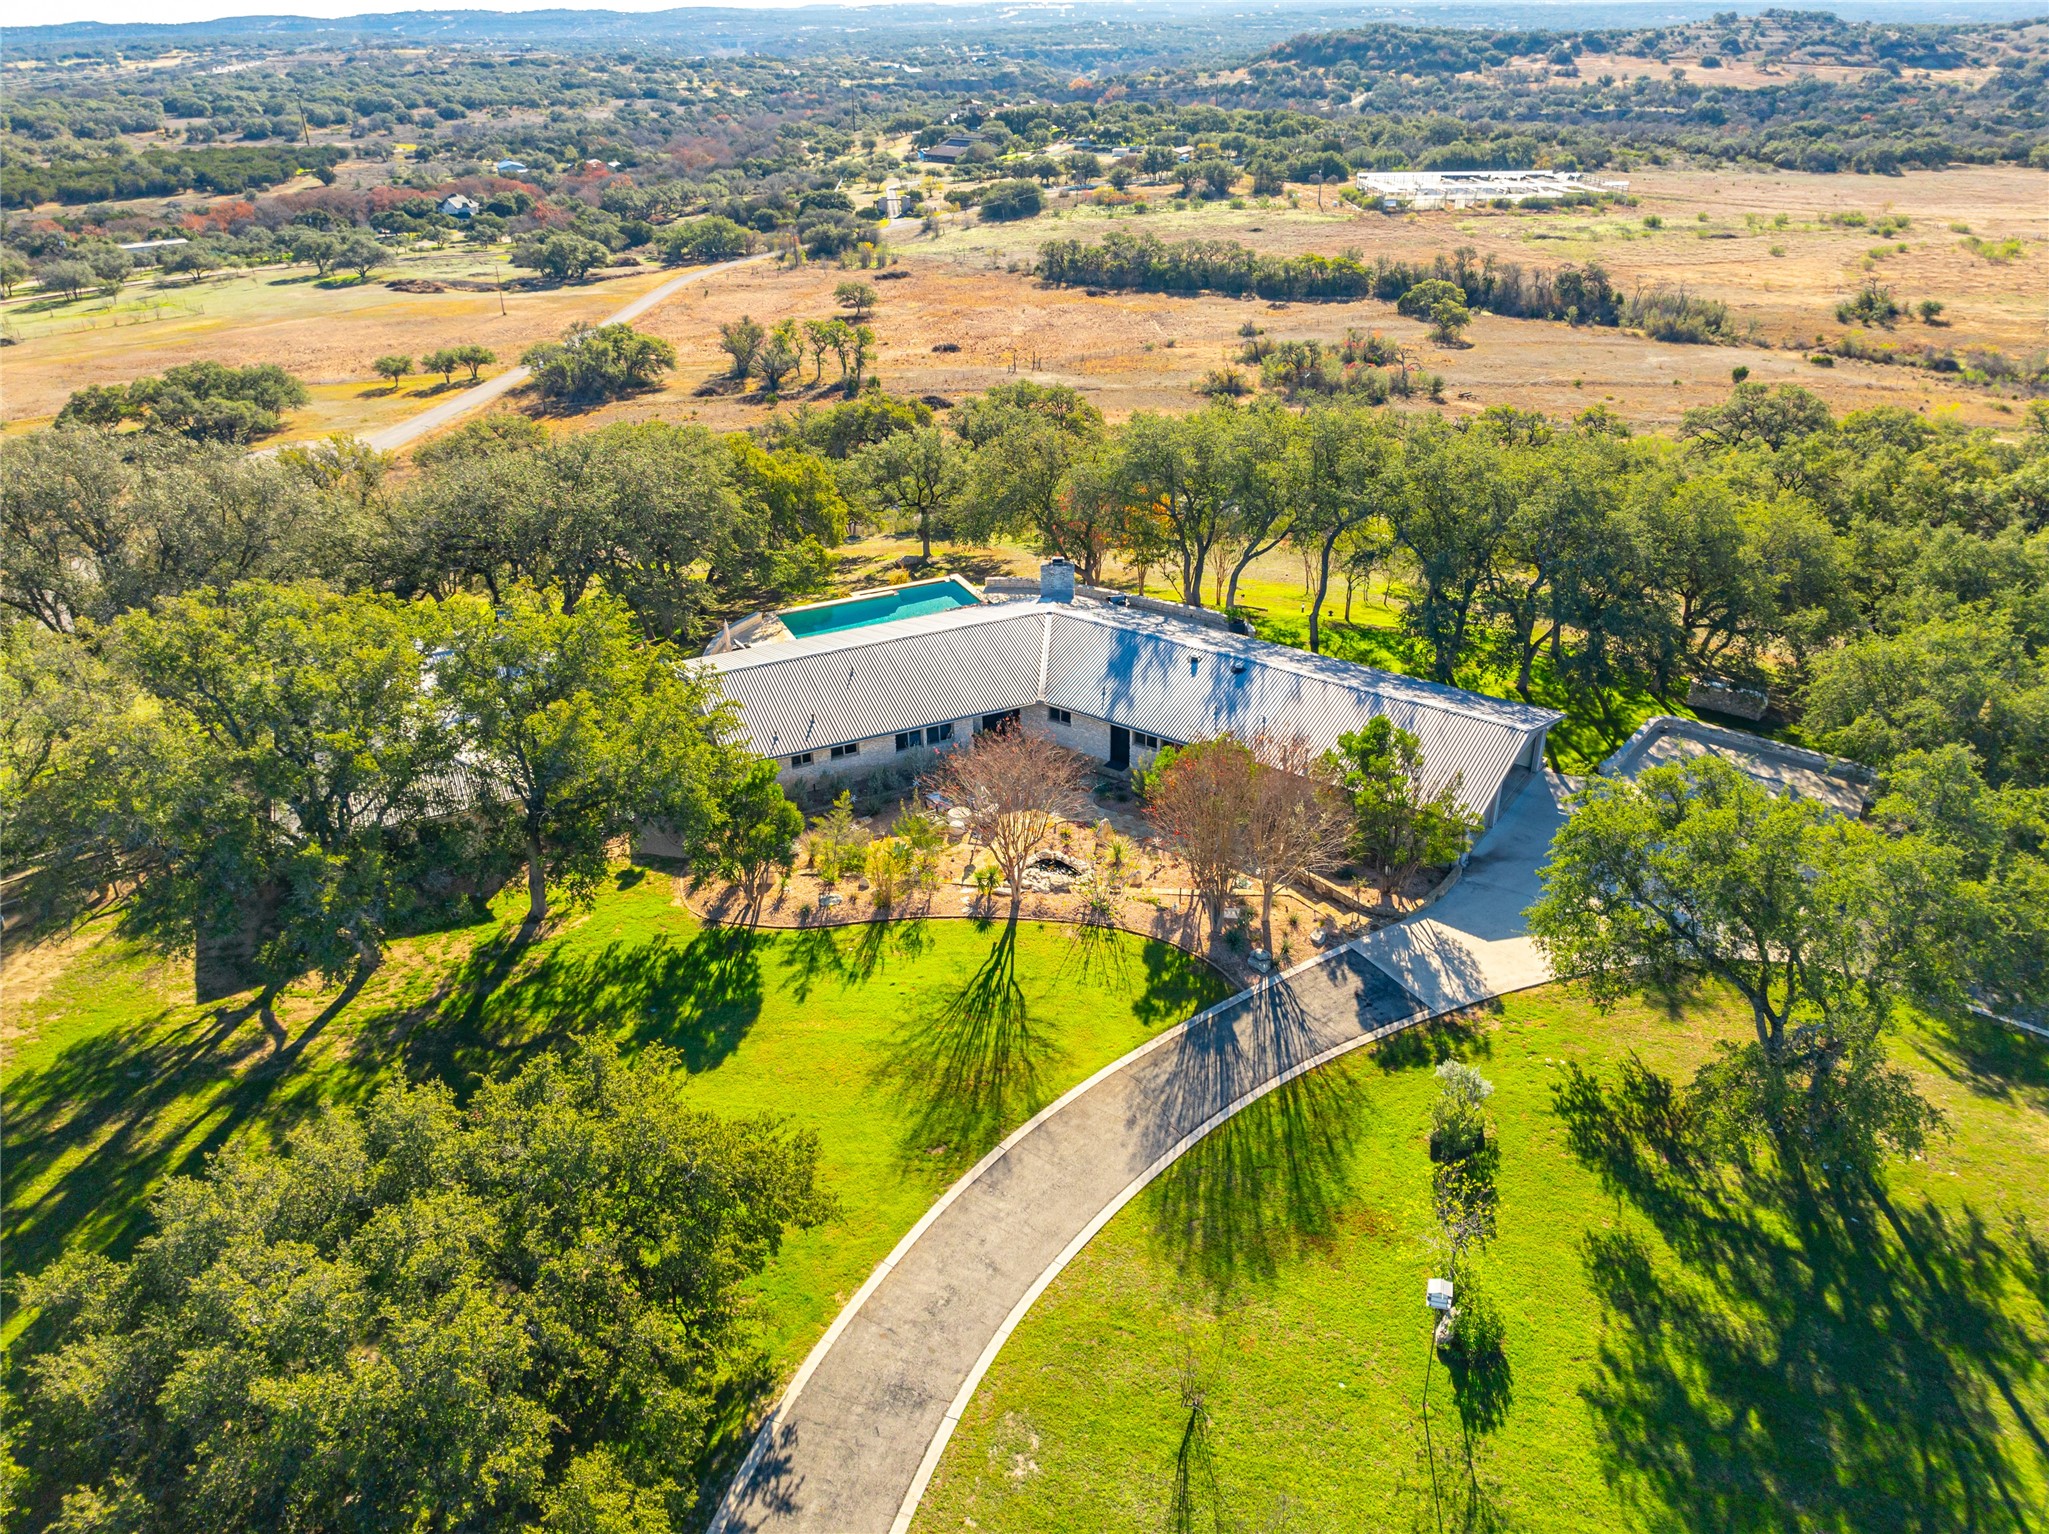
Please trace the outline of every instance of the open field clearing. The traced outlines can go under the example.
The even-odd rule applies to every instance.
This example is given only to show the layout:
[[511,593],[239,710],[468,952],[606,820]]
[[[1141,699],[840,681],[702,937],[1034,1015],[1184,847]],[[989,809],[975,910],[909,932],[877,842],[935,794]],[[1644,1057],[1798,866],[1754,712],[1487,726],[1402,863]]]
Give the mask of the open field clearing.
[[[1686,408],[1723,399],[1736,364],[1764,383],[1800,381],[1842,412],[1882,404],[1952,411],[1970,424],[2012,424],[2011,402],[1927,371],[1841,359],[1824,369],[1784,346],[1843,331],[1833,309],[1869,278],[1889,284],[1903,301],[1936,296],[1946,307],[1939,327],[1903,320],[1893,337],[1945,346],[1988,345],[2020,357],[2049,344],[2049,305],[2039,296],[2049,261],[2049,181],[2036,171],[1971,169],[1887,178],[1652,171],[1632,177],[1638,207],[1550,212],[1460,210],[1391,217],[1336,205],[1319,214],[1310,188],[1296,194],[1304,207],[1173,206],[1158,192],[1147,216],[1055,201],[1056,215],[1014,224],[954,223],[935,238],[898,235],[899,279],[878,283],[879,374],[892,392],[953,398],[1017,376],[1081,388],[1114,420],[1138,409],[1190,409],[1194,383],[1234,358],[1248,320],[1278,339],[1340,340],[1349,329],[1380,330],[1407,345],[1420,365],[1443,375],[1453,408],[1508,403],[1566,416],[1599,402],[1649,427],[1674,425]],[[1424,327],[1381,302],[1268,304],[1259,299],[1048,289],[1024,273],[1045,240],[1098,237],[1113,230],[1173,239],[1228,238],[1274,254],[1347,251],[1415,259],[1469,245],[1482,257],[1545,266],[1600,261],[1623,289],[1666,286],[1729,304],[1740,327],[1754,322],[1771,347],[1675,345],[1612,329],[1476,314],[1464,348],[1432,345]],[[716,328],[744,313],[761,322],[828,313],[840,268],[819,264],[796,272],[751,269],[678,296],[644,323],[678,347],[679,367],[667,390],[603,412],[602,419],[692,416],[715,426],[752,424],[762,407],[692,395],[699,383],[723,370]],[[2021,240],[2019,256],[1998,262],[1970,252],[1950,223],[1965,223],[1990,246]],[[1907,217],[1908,227],[1881,243],[1871,225],[1889,215]],[[1828,216],[1863,215],[1861,226],[1827,222]]]
[[[1473,1025],[1408,1035],[1292,1083],[1210,1136],[1113,1220],[1049,1289],[1000,1354],[962,1420],[913,1526],[917,1531],[1110,1528],[1529,1529],[2037,1528],[2049,1510],[2049,1463],[2038,1429],[2048,1405],[2044,1155],[2049,1153],[2049,1060],[2041,1043],[1995,1028],[1904,1031],[1894,1052],[1953,1129],[1875,1195],[1813,1188],[1769,1165],[1696,1176],[1655,1165],[1574,1154],[1578,1124],[1553,1095],[1575,1064],[1609,1076],[1631,1051],[1656,1071],[1683,1077],[1748,1019],[1713,993],[1660,1008],[1630,1003],[1607,1017],[1555,985],[1513,997]],[[1431,1361],[1423,1285],[1444,1263],[1433,1236],[1428,1138],[1434,1064],[1452,1054],[1488,1076],[1500,1139],[1498,1239],[1473,1269],[1504,1312],[1506,1365],[1456,1374]]]
[[[1649,169],[1631,175],[1635,207],[1541,212],[1469,208],[1389,217],[1295,190],[1296,203],[1176,205],[1152,187],[1146,216],[1054,197],[1052,214],[1013,225],[952,221],[935,239],[898,226],[896,277],[880,283],[878,375],[892,392],[955,398],[1016,376],[1075,385],[1116,420],[1137,409],[1190,409],[1202,375],[1233,360],[1248,320],[1278,339],[1340,340],[1348,330],[1380,330],[1404,343],[1420,366],[1443,375],[1449,409],[1508,403],[1567,416],[1600,402],[1647,427],[1672,426],[1686,408],[1721,399],[1736,364],[1762,382],[1800,381],[1842,411],[1882,404],[1951,411],[1970,424],[2012,424],[2012,402],[1930,371],[1841,359],[1830,369],[1809,364],[1803,347],[1843,331],[1833,310],[1867,280],[1885,283],[1906,304],[1933,297],[1945,305],[1939,326],[1909,318],[1878,338],[1956,348],[1991,347],[2021,359],[2049,345],[2049,180],[2034,170],[1976,167],[1887,178]],[[385,284],[394,277],[493,282],[502,270],[485,252],[458,250],[404,257],[369,283],[315,280],[305,268],[133,282],[117,297],[62,304],[18,296],[0,312],[20,343],[9,350],[4,412],[10,426],[48,419],[76,386],[124,381],[188,359],[277,363],[308,381],[316,400],[289,421],[287,440],[387,426],[432,403],[427,379],[389,391],[370,376],[371,358],[478,340],[509,363],[524,346],[605,314],[675,273],[653,268],[585,284],[508,293],[503,316],[495,292],[397,293]],[[1255,299],[1048,289],[1026,274],[1042,242],[1055,238],[1095,239],[1114,230],[1178,239],[1223,237],[1275,254],[1356,252],[1416,259],[1468,246],[1481,258],[1540,267],[1599,261],[1624,291],[1666,287],[1725,304],[1769,346],[1680,346],[1612,329],[1476,314],[1464,347],[1444,348],[1383,302],[1269,304]],[[754,424],[765,407],[694,392],[723,369],[717,326],[746,313],[761,322],[829,313],[843,269],[823,262],[792,272],[759,267],[719,275],[661,305],[641,326],[677,345],[680,365],[664,390],[581,419],[694,418],[722,428]]]
[[5,416],[9,426],[48,420],[80,386],[118,383],[202,358],[237,366],[273,362],[307,382],[315,402],[289,419],[286,440],[384,426],[427,407],[417,394],[441,383],[438,377],[407,380],[395,396],[371,372],[372,359],[394,351],[419,356],[441,347],[475,342],[492,348],[508,366],[528,344],[558,336],[572,322],[597,320],[674,274],[656,266],[577,285],[507,291],[502,315],[497,291],[399,292],[387,284],[404,279],[490,284],[522,275],[493,261],[493,252],[462,249],[402,257],[360,284],[350,275],[321,280],[306,266],[217,273],[196,284],[184,278],[137,277],[112,298],[53,304],[39,297],[19,296],[0,309],[0,321],[20,341],[6,350]]

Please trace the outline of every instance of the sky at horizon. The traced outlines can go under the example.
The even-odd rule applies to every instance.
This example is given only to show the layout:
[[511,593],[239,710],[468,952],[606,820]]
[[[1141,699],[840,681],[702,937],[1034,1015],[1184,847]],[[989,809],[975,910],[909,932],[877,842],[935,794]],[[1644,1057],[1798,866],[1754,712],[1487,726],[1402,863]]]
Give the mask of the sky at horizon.
[[81,22],[112,24],[179,24],[257,15],[332,18],[411,11],[473,11],[598,10],[618,12],[649,12],[701,7],[766,10],[795,8],[806,4],[828,4],[850,8],[888,4],[891,0],[52,0],[36,8],[34,25],[57,25]]

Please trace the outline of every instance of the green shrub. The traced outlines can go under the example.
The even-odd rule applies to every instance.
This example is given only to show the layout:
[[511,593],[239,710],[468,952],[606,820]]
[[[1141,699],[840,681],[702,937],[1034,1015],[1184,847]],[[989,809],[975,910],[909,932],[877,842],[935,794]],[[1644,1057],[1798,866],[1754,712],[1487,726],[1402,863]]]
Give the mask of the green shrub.
[[584,403],[616,398],[654,386],[676,362],[675,349],[666,341],[637,332],[624,323],[599,327],[573,326],[562,342],[544,342],[527,349],[520,361],[532,370],[535,389],[546,399],[563,402]]
[[670,227],[661,237],[660,244],[664,261],[671,265],[709,264],[735,259],[750,252],[755,244],[754,233],[732,220],[716,214],[680,222]]
[[1037,216],[1043,209],[1043,195],[1037,184],[1028,180],[1018,179],[996,182],[985,188],[979,200],[981,215],[985,221],[1014,221]]

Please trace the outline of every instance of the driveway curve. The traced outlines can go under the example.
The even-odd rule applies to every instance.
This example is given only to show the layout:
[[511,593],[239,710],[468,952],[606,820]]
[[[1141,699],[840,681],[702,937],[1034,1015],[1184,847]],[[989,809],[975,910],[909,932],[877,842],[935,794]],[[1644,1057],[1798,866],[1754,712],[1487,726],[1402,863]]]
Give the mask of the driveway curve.
[[893,1534],[906,1528],[961,1414],[1001,1346],[1038,1296],[1111,1217],[1204,1135],[1275,1087],[1333,1058],[1423,1021],[1550,978],[1520,919],[1538,892],[1537,870],[1561,820],[1559,782],[1533,778],[1477,847],[1460,882],[1427,913],[1292,968],[1166,1032],[1071,1090],[1006,1139],[948,1191],[878,1266],[809,1355],[755,1438],[712,1523],[713,1534]]
[[[390,452],[403,448],[460,418],[493,403],[524,384],[530,376],[530,369],[517,365],[405,420],[363,435],[362,441],[375,451]],[[601,320],[600,324],[631,323],[688,285],[767,257],[756,255],[701,267],[689,268]]]

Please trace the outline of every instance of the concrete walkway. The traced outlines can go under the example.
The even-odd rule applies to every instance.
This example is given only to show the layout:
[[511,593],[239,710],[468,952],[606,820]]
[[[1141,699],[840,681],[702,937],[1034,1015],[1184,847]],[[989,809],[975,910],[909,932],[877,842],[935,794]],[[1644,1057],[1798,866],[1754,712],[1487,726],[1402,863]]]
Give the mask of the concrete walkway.
[[[375,451],[388,452],[402,448],[468,414],[493,403],[527,382],[531,370],[517,365],[399,423],[365,434],[361,440]],[[600,324],[631,323],[691,283],[767,257],[758,255],[687,270],[610,314]]]
[[1553,781],[1534,779],[1475,850],[1461,884],[1420,919],[1311,960],[1172,1029],[1073,1089],[1008,1138],[948,1191],[869,1278],[803,1364],[734,1479],[712,1533],[873,1534],[906,1529],[955,1425],[1000,1347],[1045,1287],[1115,1213],[1204,1134],[1289,1078],[1432,1015],[1549,978],[1521,926],[1520,912],[1536,894],[1535,870],[1560,819]]

